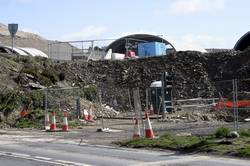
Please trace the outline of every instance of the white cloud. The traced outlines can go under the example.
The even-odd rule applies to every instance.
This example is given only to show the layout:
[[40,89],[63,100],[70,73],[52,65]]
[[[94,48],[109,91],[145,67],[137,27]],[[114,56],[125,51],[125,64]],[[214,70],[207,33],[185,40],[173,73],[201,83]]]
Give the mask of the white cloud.
[[171,36],[167,38],[173,45],[177,47],[177,49],[181,49],[185,50],[186,49],[193,48],[197,50],[201,49],[212,48],[229,48],[229,49],[233,47],[235,41],[234,37],[228,37],[214,36],[206,34],[185,34],[187,35],[179,36],[171,37]]
[[173,14],[186,14],[204,12],[210,12],[223,10],[225,6],[225,0],[175,0],[170,6],[170,12]]
[[107,28],[102,26],[88,26],[77,32],[75,32],[68,34],[62,36],[61,39],[62,40],[82,40],[91,39],[99,37],[107,31]]

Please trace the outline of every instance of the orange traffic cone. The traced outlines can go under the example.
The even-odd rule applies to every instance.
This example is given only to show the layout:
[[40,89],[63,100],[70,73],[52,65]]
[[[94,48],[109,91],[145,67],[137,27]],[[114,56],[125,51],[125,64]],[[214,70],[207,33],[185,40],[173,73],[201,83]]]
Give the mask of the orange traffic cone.
[[148,114],[148,112],[145,112],[145,137],[148,138],[153,139],[154,137],[154,135],[151,124]]
[[48,111],[45,115],[45,130],[49,130],[50,128],[49,114]]
[[83,120],[88,121],[89,116],[88,118],[88,112],[85,108],[83,111]]
[[56,132],[56,120],[55,116],[56,114],[54,110],[52,113],[52,115],[50,127],[50,131],[54,132],[55,130]]
[[133,139],[140,138],[141,134],[140,135],[140,130],[139,125],[137,117],[135,120],[135,124],[134,129]]
[[66,111],[64,111],[64,115],[63,122],[62,132],[68,132],[68,123],[67,118],[68,112]]

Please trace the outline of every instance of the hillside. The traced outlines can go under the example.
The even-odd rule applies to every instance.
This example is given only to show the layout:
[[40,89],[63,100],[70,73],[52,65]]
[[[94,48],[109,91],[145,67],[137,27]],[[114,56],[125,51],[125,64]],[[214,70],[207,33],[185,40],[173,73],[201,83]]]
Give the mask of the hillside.
[[[173,76],[175,95],[177,98],[208,97],[214,96],[216,92],[215,82],[229,80],[235,78],[245,79],[246,78],[250,78],[250,50],[246,50],[245,52],[227,52],[204,54],[197,52],[180,52],[167,56],[147,58],[133,60],[113,61],[106,60],[100,61],[91,61],[87,62],[82,60],[76,61],[72,61],[61,63],[55,63],[48,59],[27,57],[19,57],[19,59],[12,55],[4,55],[0,56],[1,60],[0,66],[1,70],[0,78],[3,80],[0,85],[13,88],[18,86],[32,82],[32,83],[39,82],[42,86],[54,85],[59,78],[58,74],[63,73],[66,82],[71,85],[82,87],[92,84],[95,84],[99,86],[110,86],[124,88],[132,88],[136,87],[145,88],[149,87],[152,81],[161,79],[162,72],[166,71]],[[57,79],[48,84],[42,80],[41,74],[42,75],[52,78],[54,77],[50,75],[56,75]],[[27,79],[21,77],[26,74],[30,74],[36,77],[32,80],[30,75]],[[21,78],[18,83],[16,79],[17,75]],[[249,86],[243,86],[247,89]]]
[[[145,107],[145,90],[148,89],[153,80],[161,80],[161,74],[166,71],[173,76],[173,96],[174,100],[195,98],[199,97],[206,98],[220,98],[222,97],[232,99],[232,79],[239,78],[239,84],[238,91],[240,100],[245,99],[249,100],[250,85],[249,80],[243,80],[250,77],[250,49],[243,52],[224,52],[209,54],[203,54],[199,52],[179,52],[167,56],[146,58],[120,61],[119,60],[113,61],[108,60],[98,61],[91,61],[87,62],[82,60],[76,61],[70,61],[62,63],[58,63],[46,58],[10,55],[4,54],[0,54],[0,90],[2,98],[2,102],[5,103],[10,100],[15,107],[6,107],[7,105],[2,105],[0,112],[10,110],[15,112],[15,108],[18,108],[19,110],[26,93],[34,92],[37,95],[35,90],[47,87],[52,88],[60,88],[79,87],[82,89],[78,92],[83,93],[87,99],[97,101],[96,94],[97,89],[102,89],[102,101],[107,104],[111,104],[112,99],[117,98],[123,111],[129,109],[128,93],[128,89],[132,90],[134,88],[139,87],[141,91],[141,98],[142,106]],[[39,109],[43,109],[43,94],[34,98],[30,97],[36,105]],[[72,94],[67,92],[58,95],[63,98],[65,94]],[[20,99],[18,100],[14,97],[16,96]],[[14,101],[20,101],[17,103]]]
[[[42,37],[36,34],[28,32],[18,31],[16,35],[15,44],[16,46],[21,47],[31,47],[39,49],[47,54],[48,52],[48,46],[49,40],[45,39]],[[0,24],[0,44],[7,45],[11,46],[11,39],[9,34],[8,27],[5,25],[1,23]]]

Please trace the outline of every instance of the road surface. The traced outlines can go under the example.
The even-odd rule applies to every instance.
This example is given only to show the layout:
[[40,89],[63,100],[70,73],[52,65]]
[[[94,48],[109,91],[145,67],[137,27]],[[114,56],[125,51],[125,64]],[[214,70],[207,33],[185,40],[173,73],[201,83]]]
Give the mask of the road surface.
[[[90,145],[86,143],[79,144],[71,142],[60,140],[57,141],[46,138],[37,139],[36,137],[32,138],[29,134],[26,139],[14,135],[6,137],[5,135],[0,135],[0,165],[8,165],[31,166],[35,165],[39,166],[46,165],[86,165],[108,166],[117,165],[121,166],[126,165],[162,165],[160,166],[168,165],[173,166],[203,165],[224,166],[222,165],[237,166],[235,165],[249,166],[250,161],[245,160],[233,159],[199,155],[179,155],[169,151],[154,151],[138,149],[133,149],[99,145]],[[20,139],[13,139],[18,138]]]

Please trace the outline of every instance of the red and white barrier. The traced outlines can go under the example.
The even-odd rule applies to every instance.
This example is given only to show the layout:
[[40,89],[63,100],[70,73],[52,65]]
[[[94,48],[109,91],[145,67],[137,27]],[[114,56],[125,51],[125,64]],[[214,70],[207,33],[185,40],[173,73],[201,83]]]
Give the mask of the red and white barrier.
[[55,116],[56,114],[54,110],[52,113],[52,115],[50,127],[50,131],[55,132],[56,130],[56,120]]
[[62,130],[64,132],[68,132],[69,130],[68,126],[68,122],[67,118],[68,112],[66,111],[64,111],[63,125]]

